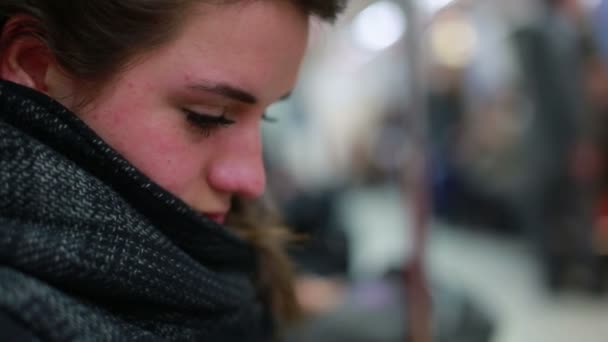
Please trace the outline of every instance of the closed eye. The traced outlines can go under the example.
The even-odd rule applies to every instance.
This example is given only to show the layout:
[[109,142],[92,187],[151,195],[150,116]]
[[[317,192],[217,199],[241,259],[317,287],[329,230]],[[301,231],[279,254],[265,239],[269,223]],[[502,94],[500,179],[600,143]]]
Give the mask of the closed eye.
[[279,119],[270,116],[265,112],[262,116],[262,120],[269,123],[275,123],[279,121]]
[[208,137],[217,129],[226,127],[235,123],[237,123],[234,120],[228,119],[224,113],[219,116],[202,113],[195,112],[191,110],[186,109],[182,109],[186,116],[188,122],[195,127],[201,130],[204,136]]

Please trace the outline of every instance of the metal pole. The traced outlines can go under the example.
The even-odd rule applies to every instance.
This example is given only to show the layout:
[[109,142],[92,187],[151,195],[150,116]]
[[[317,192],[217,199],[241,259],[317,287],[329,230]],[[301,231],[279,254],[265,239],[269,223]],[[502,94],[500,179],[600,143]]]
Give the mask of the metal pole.
[[430,211],[430,197],[428,173],[428,144],[426,96],[427,90],[426,83],[427,75],[425,61],[425,49],[423,43],[423,18],[415,0],[403,0],[403,4],[408,20],[408,28],[404,54],[409,67],[409,80],[411,95],[408,102],[404,107],[411,109],[403,115],[411,115],[412,130],[410,134],[416,147],[413,168],[410,172],[404,172],[405,176],[402,181],[402,189],[413,196],[412,224],[414,229],[414,250],[411,259],[407,261],[405,276],[407,319],[407,342],[431,342],[432,338],[431,325],[431,306],[430,295],[424,268],[424,259],[428,222]]

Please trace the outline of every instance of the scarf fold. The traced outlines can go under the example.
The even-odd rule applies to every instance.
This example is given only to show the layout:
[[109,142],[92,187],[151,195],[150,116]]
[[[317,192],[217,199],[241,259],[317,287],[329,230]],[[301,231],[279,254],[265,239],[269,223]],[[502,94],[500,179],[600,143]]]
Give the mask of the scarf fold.
[[0,308],[17,318],[43,339],[58,340],[193,340],[218,341],[235,340],[252,341],[263,340],[268,332],[265,306],[259,302],[252,281],[256,271],[253,249],[226,228],[201,216],[181,201],[148,179],[105,143],[75,115],[47,96],[6,81],[0,81]]

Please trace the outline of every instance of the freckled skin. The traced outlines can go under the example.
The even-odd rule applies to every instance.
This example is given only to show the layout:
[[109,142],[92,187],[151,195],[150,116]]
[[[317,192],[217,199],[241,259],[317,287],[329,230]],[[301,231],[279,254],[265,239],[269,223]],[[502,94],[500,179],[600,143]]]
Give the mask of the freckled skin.
[[[199,211],[207,213],[223,213],[228,210],[232,196],[257,197],[264,191],[265,179],[261,156],[260,127],[261,115],[267,107],[293,88],[307,42],[308,18],[287,2],[270,0],[238,3],[234,5],[211,5],[203,3],[196,5],[178,38],[167,45],[145,56],[140,63],[130,68],[103,90],[93,102],[78,114],[107,142],[150,178]],[[217,128],[207,137],[189,124],[181,108],[217,106],[225,100],[193,93],[187,87],[198,80],[207,80],[235,85],[255,95],[260,100],[256,105],[226,102],[230,109],[226,116],[237,123],[226,127]]]

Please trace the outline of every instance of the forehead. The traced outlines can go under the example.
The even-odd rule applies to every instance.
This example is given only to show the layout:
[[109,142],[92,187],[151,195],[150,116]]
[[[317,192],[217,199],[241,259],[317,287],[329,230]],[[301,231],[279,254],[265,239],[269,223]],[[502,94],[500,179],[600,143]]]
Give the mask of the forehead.
[[159,57],[172,64],[173,73],[180,74],[184,79],[195,81],[199,79],[218,81],[237,85],[253,93],[262,100],[274,101],[270,97],[281,95],[292,88],[308,41],[308,17],[287,1],[277,0],[261,0],[259,1],[242,1],[229,4],[215,5],[202,2],[193,7],[176,39],[167,45]]

